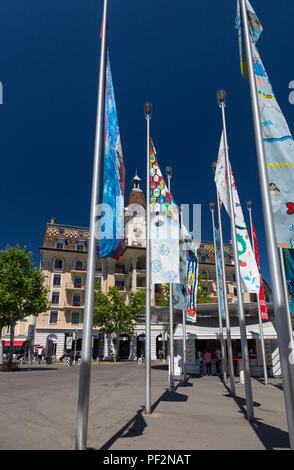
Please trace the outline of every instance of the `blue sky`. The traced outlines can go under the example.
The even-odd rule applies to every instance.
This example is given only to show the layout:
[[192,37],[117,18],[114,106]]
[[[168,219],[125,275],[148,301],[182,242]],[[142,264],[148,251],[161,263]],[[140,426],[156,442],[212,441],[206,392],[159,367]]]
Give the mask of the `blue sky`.
[[[138,173],[145,182],[145,124],[143,105],[146,100],[152,101],[154,109],[151,124],[151,131],[162,172],[167,164],[173,166],[172,192],[177,203],[202,204],[202,240],[212,240],[211,218],[208,204],[216,199],[211,163],[217,156],[221,130],[221,116],[214,93],[221,87],[227,90],[227,118],[230,158],[246,220],[249,224],[245,201],[253,200],[253,216],[260,248],[262,273],[269,280],[248,83],[240,75],[237,34],[234,28],[236,0],[201,2],[193,0],[109,0],[108,41],[126,172],[126,198],[131,188],[130,181],[138,167]],[[54,215],[59,223],[88,226],[89,217],[96,110],[102,0],[2,0],[0,7],[0,80],[3,85],[4,104],[0,105],[1,205],[1,219],[0,248],[18,243],[33,251],[36,265],[39,261],[38,247],[42,242],[46,223]],[[293,1],[252,0],[252,4],[264,28],[258,46],[279,103],[293,133],[294,106],[289,103],[289,82],[294,79],[292,50],[294,9]],[[230,240],[229,218],[223,214],[224,241]]]

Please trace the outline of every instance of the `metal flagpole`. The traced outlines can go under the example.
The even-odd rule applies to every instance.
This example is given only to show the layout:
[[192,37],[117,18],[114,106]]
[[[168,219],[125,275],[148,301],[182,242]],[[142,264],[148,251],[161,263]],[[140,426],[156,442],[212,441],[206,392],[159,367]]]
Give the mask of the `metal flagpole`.
[[145,318],[145,414],[151,414],[151,330],[150,307],[150,122],[152,110],[152,104],[147,102],[144,106],[145,117],[147,124],[147,163],[146,186],[146,263],[146,295]]
[[[279,248],[280,259],[281,263],[281,270],[283,283],[285,294],[285,296],[287,300],[286,304],[287,310],[287,316],[289,331],[290,340],[289,343],[289,349],[294,352],[294,345],[293,332],[291,316],[290,308],[288,298],[288,292],[287,281],[286,277],[284,260],[283,253],[283,249]],[[293,385],[293,380],[292,382],[292,387]]]
[[[173,327],[173,286],[171,282],[169,285],[169,319],[170,339],[169,343],[170,361],[170,365],[169,369],[170,373],[169,372],[170,389],[174,391],[174,341],[173,334],[174,336]],[[172,167],[168,166],[167,168],[166,166],[166,171],[168,179],[168,190],[170,194],[170,181],[172,174]]]
[[183,359],[182,363],[183,371],[183,381],[185,382],[187,381],[187,377],[186,356],[186,312],[184,309],[182,312],[183,336]]
[[[223,335],[223,330],[222,317],[220,297],[219,282],[218,267],[217,250],[215,234],[214,210],[215,205],[214,203],[210,203],[210,207],[212,218],[213,235],[215,255],[216,277],[217,285],[218,307],[219,324],[220,332],[220,337],[222,356],[222,366],[223,380],[225,384],[226,382],[226,356],[224,340]],[[224,289],[226,289],[226,286],[224,286]]]
[[77,421],[76,450],[86,450],[87,442],[88,415],[89,407],[90,377],[91,365],[91,345],[93,321],[94,293],[96,254],[95,224],[97,217],[96,207],[99,201],[100,171],[102,156],[103,124],[104,120],[103,115],[104,108],[106,61],[106,28],[108,0],[104,0],[100,62],[96,128],[94,157],[92,187],[90,219],[90,228],[88,248],[87,270],[84,313],[84,321],[82,343],[82,353],[80,371]]
[[246,333],[245,316],[243,302],[243,296],[241,287],[241,283],[239,261],[237,242],[233,200],[231,175],[229,162],[227,138],[225,114],[225,101],[226,93],[223,89],[217,92],[218,103],[221,109],[223,126],[224,143],[226,167],[226,171],[229,193],[229,198],[232,239],[232,243],[234,256],[236,280],[238,300],[238,306],[240,330],[242,355],[243,359],[243,364],[245,384],[245,390],[247,410],[247,419],[251,422],[254,418],[254,414],[252,394],[249,361],[248,347]]
[[244,29],[244,38],[249,79],[252,110],[257,156],[258,167],[266,237],[270,272],[273,295],[273,299],[278,335],[280,359],[283,380],[285,404],[287,416],[290,445],[294,450],[294,406],[293,387],[291,373],[291,368],[293,368],[289,360],[289,330],[288,325],[286,300],[281,277],[280,265],[278,255],[273,216],[271,206],[265,154],[262,130],[260,116],[256,83],[255,78],[250,36],[247,18],[246,4],[245,0],[240,0],[242,21]]
[[[263,325],[261,315],[260,301],[259,294],[257,294],[258,312],[259,325],[261,344],[262,354],[264,377],[265,384],[268,385],[267,367],[266,364],[265,348],[263,330]],[[252,203],[251,201],[247,201],[247,207],[249,212],[250,224],[251,236],[253,252],[256,259],[254,240],[253,238],[252,219]]]
[[[219,196],[217,190],[217,201],[218,215],[219,229],[220,241],[221,257],[223,274],[224,292],[225,314],[226,327],[227,339],[228,361],[230,380],[230,384],[231,394],[235,396],[234,368],[233,364],[232,345],[231,338],[230,321],[228,301],[226,282],[225,262],[224,255],[224,249],[222,231],[222,224],[220,208]],[[216,162],[213,162],[212,167],[213,165],[214,170],[216,166]]]

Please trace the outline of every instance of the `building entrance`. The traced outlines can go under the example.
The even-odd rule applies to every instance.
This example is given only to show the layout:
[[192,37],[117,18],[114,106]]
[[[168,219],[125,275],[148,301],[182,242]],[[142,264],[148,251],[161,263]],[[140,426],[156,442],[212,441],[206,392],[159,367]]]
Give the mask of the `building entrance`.
[[145,357],[145,334],[142,334],[137,337],[137,358],[140,358],[141,356]]
[[119,352],[118,350],[119,359],[126,360],[129,358],[130,352],[130,338],[128,335],[124,334],[121,334],[119,338]]

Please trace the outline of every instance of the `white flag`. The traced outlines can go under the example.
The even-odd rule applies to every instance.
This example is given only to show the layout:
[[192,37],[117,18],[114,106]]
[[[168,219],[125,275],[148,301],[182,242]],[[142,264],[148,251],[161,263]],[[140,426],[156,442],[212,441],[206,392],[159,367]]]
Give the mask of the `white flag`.
[[[240,271],[243,289],[247,292],[257,293],[258,295],[260,288],[260,277],[255,258],[251,245],[244,219],[242,210],[232,170],[230,165],[230,171],[232,184],[233,202],[237,241]],[[231,217],[229,201],[229,189],[226,168],[224,142],[223,133],[222,133],[216,169],[215,180],[219,196],[222,201],[229,216]]]
[[179,283],[179,221],[178,210],[171,195],[168,190],[157,162],[156,153],[151,138],[150,141],[150,212],[150,225],[151,265],[151,284]]

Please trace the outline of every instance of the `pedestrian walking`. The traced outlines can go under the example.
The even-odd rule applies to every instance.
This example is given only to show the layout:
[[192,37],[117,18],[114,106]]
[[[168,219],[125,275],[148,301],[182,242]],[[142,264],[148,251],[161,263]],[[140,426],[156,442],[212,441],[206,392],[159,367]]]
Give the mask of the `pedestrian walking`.
[[210,351],[206,351],[204,355],[204,361],[206,365],[206,371],[207,375],[211,376],[211,369],[212,355]]
[[100,351],[98,355],[98,363],[102,364],[103,358],[104,356],[102,351]]

